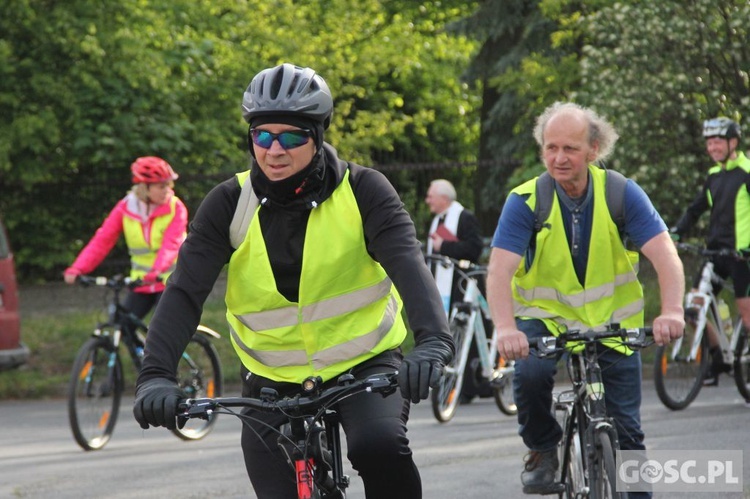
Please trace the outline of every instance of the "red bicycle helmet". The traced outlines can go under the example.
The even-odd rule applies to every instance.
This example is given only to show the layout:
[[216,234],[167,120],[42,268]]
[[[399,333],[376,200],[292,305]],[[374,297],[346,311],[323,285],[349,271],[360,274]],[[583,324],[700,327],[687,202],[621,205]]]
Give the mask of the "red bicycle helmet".
[[137,158],[132,164],[131,169],[133,176],[133,183],[153,183],[166,182],[172,180],[176,180],[178,176],[167,162],[159,157],[151,156]]

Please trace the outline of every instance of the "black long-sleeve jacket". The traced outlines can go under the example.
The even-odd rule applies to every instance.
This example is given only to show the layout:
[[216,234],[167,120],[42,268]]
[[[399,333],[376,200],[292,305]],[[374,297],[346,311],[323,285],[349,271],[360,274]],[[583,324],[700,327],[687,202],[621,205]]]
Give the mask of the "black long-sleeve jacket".
[[[349,178],[363,222],[366,246],[370,255],[382,265],[402,297],[409,325],[413,332],[417,346],[428,345],[445,364],[454,354],[453,342],[435,283],[424,261],[413,223],[394,188],[380,172],[340,160],[332,147],[325,143],[317,182],[310,182],[311,187],[297,198],[276,200],[267,192],[259,191],[264,185],[253,180],[253,187],[262,203],[257,212],[279,291],[292,301],[296,301],[305,231],[309,214],[314,205],[325,201],[342,180],[346,169],[350,170]],[[233,251],[229,237],[229,228],[241,191],[238,181],[234,177],[213,188],[203,201],[190,225],[188,235],[180,250],[177,265],[150,323],[143,368],[138,376],[138,385],[149,379],[162,377],[174,380],[178,361],[199,323],[203,305],[221,271],[228,262]],[[321,251],[325,251],[325,244],[320,244]]]
[[674,229],[681,236],[689,231],[704,212],[710,208],[710,217],[706,243],[708,249],[747,249],[750,231],[750,172],[750,160],[742,153],[738,153],[738,158],[727,162],[727,166],[724,170],[718,164],[711,168],[700,192],[677,223]]

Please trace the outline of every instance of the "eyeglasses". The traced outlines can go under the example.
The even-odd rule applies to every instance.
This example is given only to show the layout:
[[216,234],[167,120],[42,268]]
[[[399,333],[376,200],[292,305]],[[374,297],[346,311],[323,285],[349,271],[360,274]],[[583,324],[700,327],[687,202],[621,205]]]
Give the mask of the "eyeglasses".
[[265,130],[253,128],[250,130],[253,143],[256,145],[265,149],[269,149],[275,140],[278,140],[280,146],[285,150],[293,149],[308,143],[312,135],[312,131],[305,129],[285,131],[278,134]]

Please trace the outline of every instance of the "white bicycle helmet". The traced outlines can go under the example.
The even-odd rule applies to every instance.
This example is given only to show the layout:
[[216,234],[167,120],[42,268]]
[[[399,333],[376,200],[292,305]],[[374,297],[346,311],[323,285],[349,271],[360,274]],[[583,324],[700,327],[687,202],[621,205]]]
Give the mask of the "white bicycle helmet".
[[286,63],[281,65],[263,70],[255,76],[247,88],[243,96],[242,107],[243,119],[249,123],[256,117],[268,115],[288,114],[304,117],[322,123],[324,129],[328,129],[333,109],[333,101],[328,85],[312,68],[303,68]]
[[740,128],[738,124],[729,118],[723,117],[719,117],[704,121],[703,128],[703,138],[716,137],[721,137],[727,139],[735,138],[739,139],[741,136]]

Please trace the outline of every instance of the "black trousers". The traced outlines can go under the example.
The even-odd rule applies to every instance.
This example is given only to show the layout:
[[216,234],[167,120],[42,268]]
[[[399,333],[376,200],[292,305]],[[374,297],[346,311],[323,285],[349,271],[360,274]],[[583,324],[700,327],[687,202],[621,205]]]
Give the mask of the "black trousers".
[[[140,319],[142,319],[154,308],[155,308],[163,292],[153,293],[136,293],[131,291],[126,296],[123,302],[123,307]],[[126,334],[130,333],[131,325],[128,321],[123,324],[123,329]]]
[[136,293],[131,291],[126,296],[123,302],[124,307],[140,319],[143,319],[157,304],[163,292],[153,293]]
[[[384,398],[381,394],[361,393],[341,401],[337,406],[348,449],[347,457],[362,479],[367,499],[418,499],[422,497],[421,478],[414,462],[406,433],[410,404],[397,391]],[[294,473],[277,444],[278,435],[277,431],[286,420],[283,416],[246,409],[242,412],[253,417],[255,421],[243,425],[241,441],[247,472],[254,490],[259,499],[293,499],[297,497]],[[300,390],[298,384],[280,383],[249,373],[243,367],[243,396],[257,397],[262,387],[274,387],[282,396],[296,393]],[[354,368],[351,372],[358,378],[373,374],[393,371],[400,365],[401,354],[395,350],[382,354]]]

